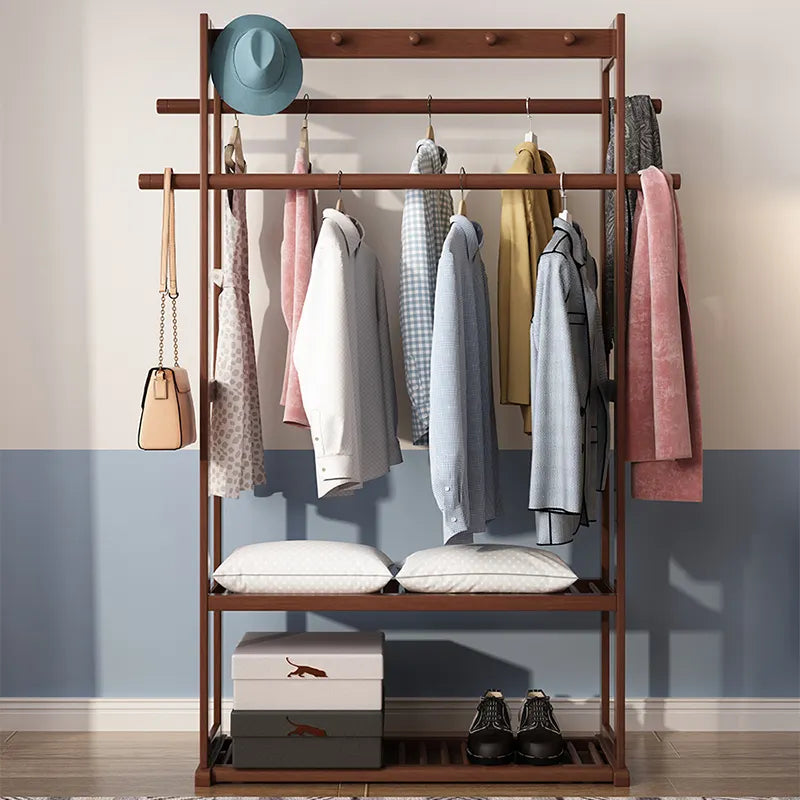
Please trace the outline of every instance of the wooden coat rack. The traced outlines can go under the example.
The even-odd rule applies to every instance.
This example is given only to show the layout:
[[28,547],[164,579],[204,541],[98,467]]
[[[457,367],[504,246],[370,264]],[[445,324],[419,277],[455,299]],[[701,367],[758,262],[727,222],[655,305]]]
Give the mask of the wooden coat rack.
[[[515,782],[607,782],[626,787],[631,782],[625,759],[625,459],[615,458],[613,526],[608,488],[603,495],[599,578],[580,580],[564,593],[539,595],[382,593],[361,595],[301,595],[231,594],[212,581],[209,570],[209,543],[212,571],[222,562],[222,498],[208,496],[210,396],[209,365],[216,348],[218,287],[214,287],[211,321],[209,313],[209,192],[213,193],[213,265],[222,263],[222,189],[353,189],[460,188],[460,175],[350,174],[337,175],[253,174],[226,175],[222,171],[222,115],[236,111],[222,102],[215,90],[209,99],[208,50],[221,29],[210,28],[208,14],[200,14],[199,99],[159,99],[158,114],[199,114],[199,173],[174,175],[174,188],[199,190],[200,254],[199,510],[200,706],[199,765],[194,776],[197,787],[216,783],[323,782]],[[222,612],[241,611],[594,611],[600,613],[600,716],[598,732],[593,736],[567,737],[568,759],[562,764],[550,766],[474,766],[467,761],[462,737],[408,737],[385,740],[385,766],[379,770],[343,769],[236,769],[230,762],[230,739],[222,730]],[[385,29],[326,30],[292,29],[303,59],[328,58],[506,59],[510,58],[593,59],[600,62],[600,99],[531,99],[530,110],[536,114],[600,114],[600,174],[567,174],[565,190],[615,190],[615,365],[625,364],[625,188],[640,188],[639,174],[625,175],[625,16],[619,13],[609,29],[417,30]],[[296,99],[282,114],[422,114],[428,110],[428,99]],[[433,99],[429,107],[434,114],[524,114],[524,99]],[[465,174],[462,183],[466,189],[559,188],[560,175]],[[625,373],[617,368],[614,436],[616,454],[625,453]],[[614,73],[615,174],[602,174],[609,140],[611,69]],[[139,175],[140,189],[163,189],[163,173]],[[611,614],[614,618],[614,708],[611,722]],[[209,171],[209,115],[213,132],[213,165]],[[601,225],[600,253],[605,254],[605,224]],[[209,653],[213,654],[211,693],[209,689]],[[661,112],[661,101],[654,100],[655,110]],[[614,553],[612,577],[612,528]]]

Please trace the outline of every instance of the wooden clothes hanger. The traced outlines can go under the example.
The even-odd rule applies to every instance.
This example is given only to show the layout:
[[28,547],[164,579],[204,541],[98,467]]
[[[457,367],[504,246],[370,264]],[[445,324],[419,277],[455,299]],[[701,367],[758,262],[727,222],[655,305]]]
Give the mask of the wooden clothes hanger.
[[307,155],[309,151],[308,121],[310,106],[310,98],[307,92],[302,96],[306,103],[306,109],[302,125],[300,130],[298,146],[306,151]]
[[564,180],[565,174],[563,171],[560,176],[560,194],[562,205],[562,210],[559,214],[559,218],[570,224],[572,223],[572,216],[567,208],[567,194],[564,185]]
[[435,142],[434,130],[432,125],[431,108],[432,96],[429,94],[427,98],[427,103],[428,125],[426,131],[425,138]]
[[525,134],[524,141],[532,143],[538,147],[538,140],[536,135],[533,130],[532,120],[532,116],[530,112],[530,98],[526,96],[525,104],[525,108],[528,119],[528,125],[529,129]]
[[243,153],[242,140],[239,125],[238,114],[234,111],[234,125],[227,145],[224,150],[224,159],[226,167],[230,172],[235,172],[237,165],[242,173],[247,172],[247,165]]
[[342,171],[339,169],[337,178],[338,190],[338,196],[337,201],[335,206],[335,210],[344,213],[344,208],[343,204],[341,183],[342,175]]
[[459,171],[460,196],[460,200],[457,213],[463,216],[467,216],[467,209],[464,194],[463,179],[466,174],[465,168],[462,165]]

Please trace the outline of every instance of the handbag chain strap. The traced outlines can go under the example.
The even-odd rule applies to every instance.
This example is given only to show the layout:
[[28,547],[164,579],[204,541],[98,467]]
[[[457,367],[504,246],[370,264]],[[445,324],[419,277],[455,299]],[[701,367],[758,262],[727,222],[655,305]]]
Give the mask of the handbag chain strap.
[[159,370],[163,368],[166,311],[166,300],[168,295],[172,304],[172,321],[174,360],[174,366],[179,368],[177,305],[178,296],[176,267],[175,224],[175,208],[174,189],[172,183],[172,168],[165,168],[164,175],[161,256],[159,290],[161,296],[158,361]]

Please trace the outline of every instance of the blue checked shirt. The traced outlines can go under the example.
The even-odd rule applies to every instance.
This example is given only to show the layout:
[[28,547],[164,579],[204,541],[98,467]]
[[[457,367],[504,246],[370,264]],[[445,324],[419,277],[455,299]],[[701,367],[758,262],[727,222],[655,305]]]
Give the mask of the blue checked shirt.
[[[400,323],[404,355],[406,384],[412,411],[412,436],[414,444],[427,444],[430,414],[430,358],[433,332],[437,266],[453,211],[452,198],[449,190],[412,189],[406,191],[402,223],[402,251],[400,293]],[[417,144],[417,151],[410,170],[412,174],[440,174],[445,172],[448,154],[431,139],[422,139]]]
[[443,515],[444,542],[459,534],[468,535],[485,531],[487,522],[500,512],[497,438],[492,379],[490,312],[486,274],[480,253],[483,237],[481,227],[461,215],[454,215],[438,266],[431,357],[430,410],[430,457],[432,490]]

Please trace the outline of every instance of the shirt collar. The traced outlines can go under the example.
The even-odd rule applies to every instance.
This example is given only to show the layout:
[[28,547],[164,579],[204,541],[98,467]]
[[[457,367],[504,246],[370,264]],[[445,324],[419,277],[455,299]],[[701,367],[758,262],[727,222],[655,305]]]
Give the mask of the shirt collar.
[[477,222],[473,222],[463,215],[456,214],[450,217],[450,221],[452,225],[457,225],[463,232],[466,238],[468,255],[470,260],[474,259],[477,252],[483,245],[483,233],[482,228]]
[[553,222],[554,229],[563,231],[569,234],[571,241],[571,246],[573,259],[578,265],[583,266],[586,261],[586,251],[587,249],[586,240],[581,228],[577,222],[570,223],[557,216]]
[[431,161],[434,172],[444,172],[447,165],[448,156],[445,149],[430,139],[422,139],[417,142],[416,148],[418,154],[423,152]]
[[360,222],[355,218],[333,208],[328,208],[323,211],[323,219],[329,220],[337,225],[344,235],[347,245],[349,254],[354,254],[364,237],[364,231]]

